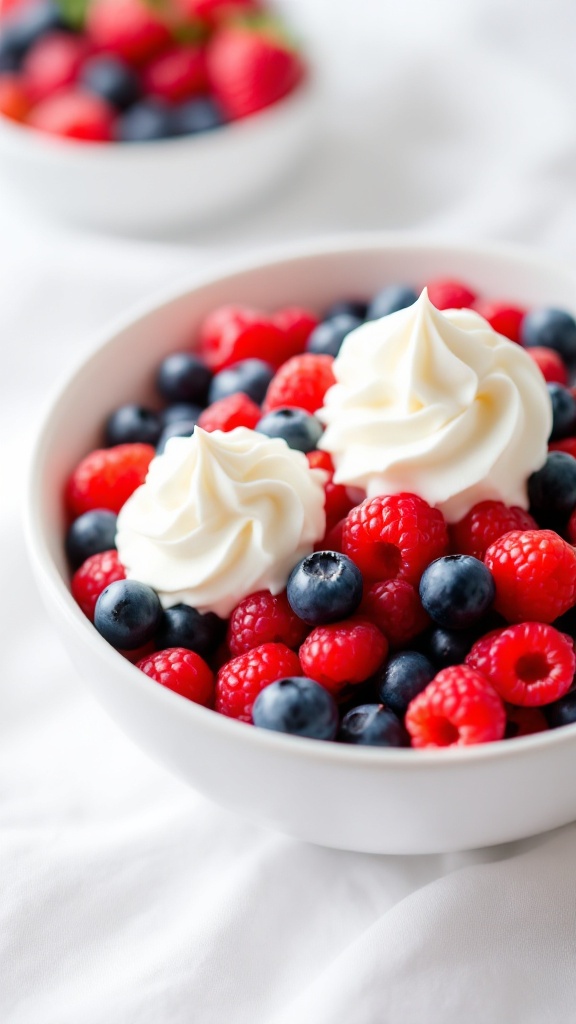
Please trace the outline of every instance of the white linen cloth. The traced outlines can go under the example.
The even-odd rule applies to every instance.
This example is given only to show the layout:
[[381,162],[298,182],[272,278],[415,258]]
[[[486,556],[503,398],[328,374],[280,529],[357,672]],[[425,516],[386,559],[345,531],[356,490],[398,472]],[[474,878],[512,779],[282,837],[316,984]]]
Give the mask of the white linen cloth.
[[0,900],[0,1021],[4,1024],[457,1024],[562,1024],[576,1019],[576,826],[502,848],[449,856],[409,857],[363,856],[307,846],[243,821],[207,802],[135,749],[99,709],[67,661],[36,595],[21,539],[20,496],[26,452],[45,393],[88,345],[92,331],[133,301],[248,244],[351,228],[402,228],[450,238],[495,238],[532,242],[576,261],[576,66],[573,55],[576,9],[570,0],[520,7],[509,0],[445,0],[385,4],[380,0],[295,0],[285,5],[318,56],[327,97],[324,123],[308,163],[277,198],[230,222],[168,243],[89,237],[39,225],[0,194],[1,481]]

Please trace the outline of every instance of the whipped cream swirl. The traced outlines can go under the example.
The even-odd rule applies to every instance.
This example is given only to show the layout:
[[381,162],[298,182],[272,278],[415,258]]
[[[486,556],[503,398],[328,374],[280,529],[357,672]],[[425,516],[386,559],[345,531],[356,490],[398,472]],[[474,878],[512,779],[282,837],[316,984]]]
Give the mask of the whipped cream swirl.
[[414,305],[376,321],[365,323],[347,336],[333,366],[336,382],[327,392],[323,409],[316,414],[327,427],[318,446],[331,453],[336,466],[335,482],[365,489],[369,497],[384,493],[414,492],[442,511],[449,521],[459,520],[476,503],[490,498],[527,508],[527,477],[544,464],[552,421],[551,403],[543,376],[528,354],[518,345],[496,333],[480,315],[466,309],[440,312],[432,305],[425,289]]
[[191,437],[170,438],[163,453],[152,461],[145,483],[137,489],[119,512],[117,531],[117,548],[128,577],[148,584],[158,592],[164,608],[183,601],[201,611],[213,611],[225,618],[243,597],[262,588],[276,594],[284,588],[293,565],[310,552],[325,532],[325,471],[311,469],[305,455],[288,447],[282,439],[271,439],[246,428],[208,433],[197,427]]

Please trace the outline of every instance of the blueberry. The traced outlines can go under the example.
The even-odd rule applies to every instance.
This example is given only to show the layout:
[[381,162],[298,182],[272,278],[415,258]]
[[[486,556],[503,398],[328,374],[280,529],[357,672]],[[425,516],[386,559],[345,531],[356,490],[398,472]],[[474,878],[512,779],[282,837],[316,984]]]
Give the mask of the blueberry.
[[380,704],[364,704],[350,710],[344,717],[341,724],[338,739],[342,742],[351,744],[362,745],[392,747],[408,746],[408,738],[403,726],[395,714],[387,708]]
[[121,115],[118,121],[117,132],[117,137],[120,142],[137,143],[149,142],[164,139],[174,135],[174,116],[171,108],[159,100],[147,99],[136,103]]
[[491,572],[484,563],[470,555],[455,554],[442,557],[435,560],[427,567],[420,581],[419,593],[424,609],[436,624],[449,629],[465,629],[482,619],[493,603],[495,592],[495,586]]
[[353,317],[361,322],[366,318],[367,308],[367,304],[365,301],[356,299],[349,299],[347,300],[339,300],[332,304],[326,311],[324,315],[324,320],[329,320],[344,315]]
[[437,628],[429,631],[423,638],[422,644],[425,654],[438,670],[450,666],[459,664],[463,662],[473,645],[479,637],[479,633],[477,629],[456,630]]
[[396,715],[403,717],[411,700],[421,692],[436,675],[436,669],[429,659],[419,652],[406,650],[393,655],[379,675],[378,696],[380,701],[393,711]]
[[576,723],[576,690],[573,689],[560,699],[542,707],[542,710],[548,723],[551,728],[556,728],[565,725]]
[[16,72],[20,67],[22,60],[17,50],[12,48],[9,37],[7,39],[4,35],[0,35],[0,72]]
[[185,102],[174,109],[174,124],[175,134],[182,135],[198,134],[216,129],[226,122],[222,111],[210,97],[202,97]]
[[569,389],[558,383],[554,382],[547,385],[552,405],[553,419],[552,431],[550,435],[550,440],[558,440],[572,435],[576,430],[576,400]]
[[374,320],[408,307],[416,302],[418,298],[418,294],[414,289],[409,286],[403,285],[389,285],[377,293],[369,304],[366,316],[366,320]]
[[202,411],[202,406],[193,403],[179,402],[165,408],[160,414],[160,419],[163,428],[171,424],[191,420],[196,423]]
[[135,650],[150,641],[154,635],[162,618],[162,607],[157,594],[151,587],[137,581],[128,579],[111,583],[99,596],[95,609],[94,624],[99,633],[114,647],[121,650]]
[[215,614],[210,612],[203,614],[187,604],[181,603],[164,610],[155,638],[155,644],[158,649],[181,647],[195,652],[204,658],[210,657],[216,650],[224,637],[226,628],[226,623]]
[[289,603],[296,615],[308,624],[315,625],[333,622],[346,618],[355,612],[362,599],[363,582],[360,570],[347,556],[333,551],[313,552],[297,564],[292,571],[287,584],[287,595]]
[[246,394],[257,404],[261,404],[264,399],[268,386],[274,375],[274,371],[270,364],[260,359],[250,358],[238,362],[222,370],[213,377],[208,394],[208,400],[210,404],[218,400],[239,392]]
[[567,453],[559,451],[552,451],[548,455],[544,466],[529,477],[528,488],[531,511],[540,526],[557,527],[567,519],[576,504],[576,459]]
[[123,110],[135,103],[140,94],[140,86],[138,77],[132,68],[120,59],[111,55],[102,55],[89,58],[83,66],[80,77],[80,82],[86,89],[102,98],[119,110]]
[[345,337],[352,331],[361,325],[362,320],[348,314],[341,314],[319,324],[311,333],[306,344],[306,350],[310,353],[337,356],[339,352]]
[[208,392],[212,378],[212,373],[200,358],[189,352],[182,351],[173,353],[164,359],[160,365],[157,377],[157,388],[168,403],[191,403],[204,407],[207,403]]
[[253,705],[253,723],[258,727],[299,736],[325,740],[331,740],[335,738],[338,726],[338,711],[336,703],[327,690],[316,682],[305,677],[292,677],[279,680],[267,686],[261,691]]
[[177,420],[166,425],[162,431],[156,447],[157,454],[162,454],[165,450],[168,440],[174,437],[190,437],[193,433],[198,420]]
[[65,544],[67,556],[73,569],[77,568],[91,555],[116,548],[116,516],[113,512],[103,509],[95,509],[82,514],[72,523],[67,532]]
[[295,408],[279,408],[268,413],[258,422],[255,430],[271,438],[282,438],[292,448],[305,453],[316,449],[323,432],[323,427],[315,416],[301,409]]
[[524,316],[520,331],[520,342],[526,347],[537,347],[542,346],[554,349],[559,354],[570,369],[576,368],[576,321],[570,314],[563,310],[548,308],[532,310]]
[[119,408],[108,417],[105,428],[105,443],[110,446],[128,443],[142,443],[156,445],[161,432],[161,422],[158,414],[142,406],[132,404],[128,404]]
[[52,0],[36,0],[36,2],[24,5],[3,20],[0,45],[0,54],[15,62],[15,69],[32,45],[44,35],[55,30],[66,31],[68,27],[63,18],[57,4]]

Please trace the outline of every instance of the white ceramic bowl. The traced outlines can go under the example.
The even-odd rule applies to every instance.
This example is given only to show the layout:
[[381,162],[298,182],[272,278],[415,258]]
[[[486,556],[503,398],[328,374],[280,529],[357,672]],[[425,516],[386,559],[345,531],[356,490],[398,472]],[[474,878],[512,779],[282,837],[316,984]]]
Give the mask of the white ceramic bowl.
[[148,398],[156,366],[166,353],[190,342],[202,317],[219,304],[243,302],[271,309],[294,302],[321,310],[336,298],[370,295],[388,282],[420,283],[437,275],[457,275],[493,298],[502,297],[530,305],[556,304],[576,312],[576,273],[525,252],[494,247],[472,248],[421,243],[378,236],[349,238],[288,251],[258,264],[240,264],[228,272],[201,282],[111,329],[89,357],[62,387],[44,422],[35,449],[27,498],[27,536],[35,573],[47,608],[80,675],[86,678],[99,700],[130,736],[152,755],[218,803],[294,836],[321,844],[366,852],[421,853],[458,850],[514,840],[576,819],[576,725],[528,737],[468,748],[427,751],[358,748],[279,735],[242,724],[195,705],[155,683],[116,653],[97,633],[70,597],[63,547],[62,489],[65,479],[79,459],[98,443],[102,422],[112,409],[126,400]]
[[207,133],[146,143],[101,144],[80,142],[53,137],[0,117],[0,182],[20,200],[45,216],[68,224],[116,233],[144,234],[189,227],[237,210],[261,197],[290,172],[310,144],[316,115],[315,86],[310,78],[287,97],[256,114]]

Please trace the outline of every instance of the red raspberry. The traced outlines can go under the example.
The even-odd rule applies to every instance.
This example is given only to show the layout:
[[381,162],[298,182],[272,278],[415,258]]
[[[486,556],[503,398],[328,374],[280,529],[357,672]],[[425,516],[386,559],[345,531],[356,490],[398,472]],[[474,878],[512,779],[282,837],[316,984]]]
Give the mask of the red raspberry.
[[21,76],[10,73],[2,73],[0,76],[0,114],[18,122],[25,122],[30,109],[30,100],[26,92]]
[[531,707],[550,703],[562,697],[571,687],[576,669],[576,660],[572,639],[551,626],[540,622],[521,622],[521,623],[492,632],[475,643],[466,658],[466,664],[480,672],[489,680],[503,699],[512,704]]
[[262,414],[259,406],[243,392],[238,392],[216,401],[206,408],[201,414],[198,420],[198,426],[209,432],[217,430],[227,432],[239,427],[246,427],[253,430],[261,418]]
[[326,498],[325,502],[326,522],[326,529],[327,533],[341,520],[346,516],[353,506],[353,502],[349,498],[346,487],[333,483],[334,466],[330,454],[316,449],[306,454],[311,468],[319,468],[329,473],[329,478],[324,486]]
[[576,437],[571,437],[552,442],[548,446],[550,451],[563,451],[569,454],[576,459]]
[[405,580],[395,579],[373,583],[365,593],[360,609],[360,614],[378,627],[386,637],[391,647],[398,648],[404,646],[421,632],[430,624],[430,620],[423,608],[417,590]]
[[405,717],[405,725],[410,735],[413,747],[439,747],[471,745],[503,739],[507,719],[501,699],[489,681],[480,673],[466,665],[458,665],[442,669],[422,692],[411,701]]
[[334,695],[339,694],[347,687],[356,685],[366,680],[381,666],[388,652],[388,643],[379,629],[372,623],[360,618],[351,618],[345,621],[317,627],[312,631],[304,642],[299,652],[302,668],[305,675],[319,683]]
[[282,348],[282,358],[278,358],[277,367],[292,357],[303,352],[310,334],[320,322],[318,317],[307,309],[296,307],[285,307],[273,315],[272,321],[284,334],[284,344]]
[[293,612],[288,602],[285,591],[274,596],[268,591],[262,590],[244,598],[233,611],[229,623],[227,642],[231,653],[236,656],[266,643],[282,643],[291,648],[297,648],[307,635],[308,627]]
[[568,383],[568,371],[561,357],[555,350],[545,347],[530,347],[525,350],[539,368],[547,382],[556,382],[566,386]]
[[267,412],[277,408],[294,407],[303,409],[311,413],[315,412],[322,406],[326,392],[335,382],[332,366],[334,360],[332,356],[305,353],[291,358],[281,366],[269,385],[263,408]]
[[521,324],[525,314],[523,309],[503,303],[481,299],[477,299],[473,304],[473,309],[486,319],[495,331],[518,344]]
[[258,10],[258,0],[175,0],[175,6],[187,20],[198,19],[209,27],[213,28],[235,16],[247,14]]
[[137,662],[137,667],[151,678],[169,689],[198,704],[212,708],[214,701],[214,679],[213,674],[206,662],[196,653],[187,649],[176,647],[156,652]]
[[486,500],[475,505],[462,520],[449,526],[450,546],[454,553],[471,555],[482,560],[488,547],[506,533],[515,530],[532,530],[538,528],[537,523],[529,513],[517,506],[509,507],[500,501]]
[[125,578],[125,571],[120,561],[116,550],[109,550],[89,557],[74,574],[71,581],[71,590],[74,598],[86,616],[93,622],[96,603],[101,592],[111,583]]
[[25,87],[32,101],[39,102],[61,88],[71,85],[75,82],[88,49],[85,41],[81,37],[62,32],[55,32],[41,38],[29,51],[23,65]]
[[395,495],[383,496],[367,499],[349,513],[344,523],[342,534],[343,552],[355,562],[367,580],[380,581],[399,578],[417,585],[424,570],[433,560],[446,554],[448,549],[448,536],[446,524],[440,511],[430,506],[419,496],[407,492]]
[[219,104],[229,118],[233,120],[248,116],[280,100],[295,88],[303,76],[303,65],[297,52],[285,44],[279,33],[275,32],[272,24],[259,30],[240,24],[231,24],[222,27],[212,38],[208,47],[208,70],[211,86]]
[[146,444],[132,443],[93,451],[80,462],[68,480],[65,491],[65,500],[68,511],[74,518],[91,509],[102,508],[118,513],[131,494],[145,481],[150,462],[155,455],[154,447]]
[[169,30],[156,12],[153,5],[142,0],[93,0],[88,6],[86,22],[86,33],[99,50],[109,51],[132,63],[144,62],[171,42]]
[[484,560],[493,575],[496,587],[495,608],[510,622],[537,621],[552,622],[571,608],[576,599],[576,550],[552,530],[526,530],[507,533],[488,548]]
[[142,73],[142,79],[145,92],[165,100],[170,103],[179,103],[193,96],[207,92],[207,80],[205,54],[204,48],[196,46],[176,46],[164,51],[147,64]]
[[471,307],[475,301],[477,295],[461,282],[449,279],[437,279],[427,283],[428,296],[431,302],[437,309],[441,310]]
[[283,678],[302,675],[299,657],[283,643],[265,643],[233,659],[223,666],[218,673],[216,685],[216,710],[225,715],[246,722],[252,722],[252,707],[256,698],[263,688],[271,683]]
[[201,325],[198,353],[215,373],[236,362],[249,358],[259,358],[275,366],[279,365],[276,352],[281,351],[284,340],[283,332],[265,313],[246,307],[227,306],[218,308],[207,316]]
[[33,108],[28,118],[28,123],[38,130],[50,134],[86,142],[110,142],[113,137],[114,111],[102,98],[75,87],[69,87],[49,96]]
[[568,522],[566,530],[568,539],[572,545],[576,545],[576,508],[572,513]]
[[342,519],[335,524],[315,546],[315,551],[334,551],[343,553],[342,536],[345,519]]
[[507,725],[506,723],[505,739],[511,739],[534,734],[545,731],[549,728],[548,724],[544,715],[539,708],[526,707],[522,707],[511,705],[506,705]]

